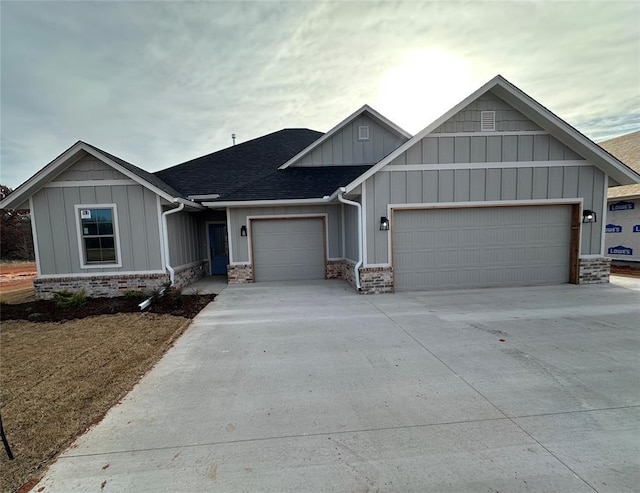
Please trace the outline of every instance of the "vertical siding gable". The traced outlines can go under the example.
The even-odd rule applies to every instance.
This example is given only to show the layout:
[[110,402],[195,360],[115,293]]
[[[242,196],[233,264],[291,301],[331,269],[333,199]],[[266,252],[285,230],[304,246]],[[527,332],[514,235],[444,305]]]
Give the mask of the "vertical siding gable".
[[541,128],[503,100],[492,92],[489,91],[474,101],[454,115],[432,132],[435,133],[481,132],[480,120],[482,111],[496,111],[496,131],[539,131]]
[[[345,125],[318,147],[314,148],[311,152],[292,164],[291,166],[329,166],[375,164],[408,140],[404,137],[400,137],[366,113],[363,113]],[[362,141],[358,139],[360,126],[369,126],[369,140]]]
[[91,155],[87,155],[77,161],[64,171],[54,178],[53,182],[60,181],[78,181],[101,180],[125,180],[129,178],[100,160]]
[[476,163],[484,163],[531,161],[582,160],[584,159],[550,135],[535,135],[519,134],[509,135],[453,136],[439,137],[435,134],[429,134],[392,160],[389,165]]

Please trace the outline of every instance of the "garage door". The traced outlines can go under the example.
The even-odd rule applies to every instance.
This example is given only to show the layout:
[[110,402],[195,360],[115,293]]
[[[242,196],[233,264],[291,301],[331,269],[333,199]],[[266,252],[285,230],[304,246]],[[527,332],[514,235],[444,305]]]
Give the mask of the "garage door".
[[570,264],[571,205],[543,206],[442,209],[396,211],[394,215],[394,238],[393,253],[395,288],[399,291],[413,290],[511,286],[535,284],[556,284],[569,282]]
[[256,281],[301,280],[314,279],[323,279],[325,275],[325,249],[324,226],[322,218],[300,218],[302,219],[252,220],[252,234],[254,275]]

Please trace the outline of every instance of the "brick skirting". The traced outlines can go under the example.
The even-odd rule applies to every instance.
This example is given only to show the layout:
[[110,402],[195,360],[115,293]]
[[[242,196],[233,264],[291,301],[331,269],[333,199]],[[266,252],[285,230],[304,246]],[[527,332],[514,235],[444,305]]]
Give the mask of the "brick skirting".
[[175,286],[179,288],[187,286],[208,275],[210,271],[208,261],[204,261],[198,264],[183,268],[178,268],[175,270],[174,281]]
[[325,269],[325,279],[343,279],[344,275],[344,259],[338,260],[328,260]]
[[[392,267],[360,267],[359,271],[360,275],[360,281],[361,287],[358,293],[365,294],[372,294],[389,293],[393,292],[393,271]],[[337,262],[342,263],[342,277],[352,288],[356,289],[355,272],[355,262],[349,259],[345,259]]]
[[227,274],[228,278],[228,284],[245,284],[254,282],[253,272],[253,268],[252,264],[236,264],[232,265],[229,265]]
[[35,279],[33,283],[36,299],[52,299],[54,291],[68,290],[77,291],[85,290],[87,297],[114,297],[121,296],[126,290],[136,290],[148,292],[159,289],[165,284],[169,282],[169,274],[148,274],[146,275],[112,275],[84,277],[42,278]]
[[360,293],[365,294],[393,293],[393,271],[392,267],[362,267],[359,269],[360,273],[360,280],[361,286]]
[[608,283],[610,275],[611,259],[606,257],[600,257],[596,258],[579,258],[579,284],[587,284]]

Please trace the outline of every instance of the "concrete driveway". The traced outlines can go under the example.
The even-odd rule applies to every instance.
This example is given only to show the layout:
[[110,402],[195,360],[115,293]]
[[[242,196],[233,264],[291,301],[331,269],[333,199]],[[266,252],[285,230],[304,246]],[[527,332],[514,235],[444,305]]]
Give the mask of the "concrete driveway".
[[195,491],[432,492],[612,492],[637,491],[640,478],[640,281],[621,279],[616,285],[563,286],[368,296],[357,295],[342,281],[261,284],[229,287],[199,315],[185,335],[129,395],[58,460],[34,491],[52,492]]

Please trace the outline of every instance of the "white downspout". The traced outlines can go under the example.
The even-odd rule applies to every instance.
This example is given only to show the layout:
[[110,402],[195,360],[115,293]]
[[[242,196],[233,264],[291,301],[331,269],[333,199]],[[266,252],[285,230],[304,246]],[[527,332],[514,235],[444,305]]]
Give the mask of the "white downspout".
[[162,213],[163,239],[165,254],[165,268],[169,271],[170,279],[171,286],[173,286],[175,281],[175,272],[170,263],[169,247],[168,230],[168,226],[167,217],[168,215],[182,211],[186,205],[181,202],[178,208],[168,210]]
[[345,187],[341,187],[337,196],[338,200],[343,203],[349,205],[357,207],[358,217],[358,261],[354,267],[354,273],[357,291],[361,289],[359,270],[363,262],[363,246],[362,223],[362,208],[360,203],[348,200],[343,197],[343,195],[346,191]]

